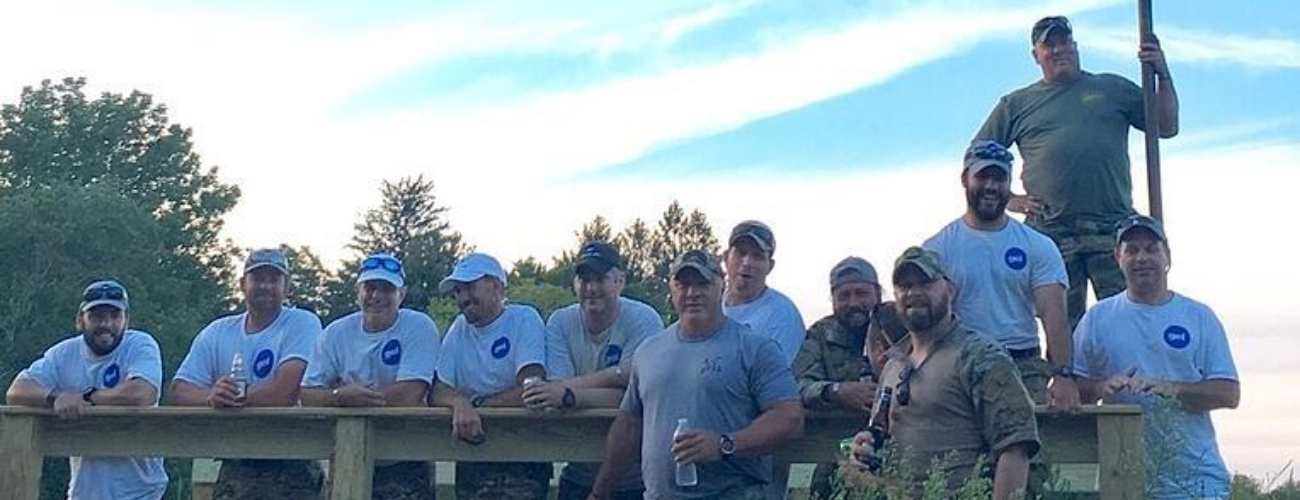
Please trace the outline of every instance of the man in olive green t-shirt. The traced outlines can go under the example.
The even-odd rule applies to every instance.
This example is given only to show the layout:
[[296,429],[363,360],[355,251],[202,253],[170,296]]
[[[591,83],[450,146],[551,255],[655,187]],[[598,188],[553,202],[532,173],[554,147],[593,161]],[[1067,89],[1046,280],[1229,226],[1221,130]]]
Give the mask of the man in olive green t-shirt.
[[[975,140],[994,140],[1006,146],[1016,145],[1024,159],[1023,185],[1027,195],[1014,195],[1007,209],[1025,214],[1027,224],[1054,239],[1064,258],[1070,283],[1066,301],[1072,329],[1086,309],[1086,284],[1090,280],[1098,300],[1122,291],[1125,283],[1113,256],[1115,223],[1134,212],[1128,151],[1129,126],[1144,130],[1145,124],[1142,91],[1137,85],[1118,75],[1082,72],[1071,26],[1067,18],[1056,16],[1039,20],[1031,30],[1032,56],[1042,71],[1043,79],[1002,97],[976,135]],[[1156,94],[1161,137],[1171,138],[1178,132],[1178,100],[1164,55],[1157,40],[1141,43],[1137,59],[1154,67],[1158,81]]]

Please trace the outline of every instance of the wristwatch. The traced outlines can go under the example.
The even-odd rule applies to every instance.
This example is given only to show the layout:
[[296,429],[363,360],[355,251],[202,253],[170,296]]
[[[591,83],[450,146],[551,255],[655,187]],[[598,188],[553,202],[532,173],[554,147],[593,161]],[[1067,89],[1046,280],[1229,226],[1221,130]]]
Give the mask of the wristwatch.
[[566,387],[561,402],[562,408],[573,408],[576,404],[576,396],[574,392],[571,388]]
[[828,402],[833,401],[836,394],[840,391],[841,387],[841,382],[834,382],[825,386],[822,393],[822,397],[823,401]]
[[724,433],[719,437],[719,449],[723,459],[727,459],[733,456],[736,450],[736,445],[731,435]]
[[1076,374],[1070,365],[1063,365],[1053,370],[1052,375],[1054,377],[1056,377],[1072,379],[1076,378]]
[[481,395],[476,395],[470,399],[471,405],[476,408],[481,407],[484,403],[487,398]]
[[99,389],[92,387],[83,392],[82,398],[84,402],[90,405],[94,405],[95,404],[92,398],[94,393]]

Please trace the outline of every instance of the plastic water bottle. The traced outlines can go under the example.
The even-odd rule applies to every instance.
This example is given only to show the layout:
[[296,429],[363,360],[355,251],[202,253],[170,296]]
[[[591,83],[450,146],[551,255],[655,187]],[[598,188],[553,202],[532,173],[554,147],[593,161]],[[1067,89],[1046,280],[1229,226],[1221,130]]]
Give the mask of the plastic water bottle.
[[230,374],[236,384],[236,399],[244,399],[246,395],[247,383],[247,372],[243,358],[240,353],[235,353],[232,362]]
[[[679,486],[697,486],[698,480],[696,464],[692,463],[688,464],[676,463],[676,484]],[[677,426],[673,434],[674,442],[679,435],[687,431],[689,426],[688,419],[680,417],[677,421]]]

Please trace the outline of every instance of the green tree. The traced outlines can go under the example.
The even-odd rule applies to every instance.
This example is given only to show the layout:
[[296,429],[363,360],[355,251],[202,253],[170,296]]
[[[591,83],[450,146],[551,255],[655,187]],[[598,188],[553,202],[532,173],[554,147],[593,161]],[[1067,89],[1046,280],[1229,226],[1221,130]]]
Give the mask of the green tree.
[[331,312],[330,295],[337,277],[326,269],[318,256],[307,246],[296,247],[282,244],[279,248],[285,253],[292,272],[292,279],[288,292],[288,299],[291,304],[314,312],[323,317],[330,317],[334,311]]
[[406,303],[423,307],[437,297],[437,283],[448,274],[458,258],[471,251],[471,247],[463,242],[461,234],[453,229],[446,217],[448,208],[438,204],[434,192],[434,183],[422,176],[404,178],[394,182],[384,181],[381,186],[382,201],[379,206],[368,211],[354,227],[355,233],[348,247],[355,253],[337,273],[330,299],[329,313],[335,317],[352,310],[353,290],[358,266],[365,255],[375,252],[389,252],[403,260],[408,290]]

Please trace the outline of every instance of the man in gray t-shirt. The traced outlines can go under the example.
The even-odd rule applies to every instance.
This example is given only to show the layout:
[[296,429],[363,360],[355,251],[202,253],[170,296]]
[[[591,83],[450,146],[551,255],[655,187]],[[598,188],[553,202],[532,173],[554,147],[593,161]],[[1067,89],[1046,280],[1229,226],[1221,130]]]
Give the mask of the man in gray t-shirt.
[[[1060,248],[1069,274],[1068,313],[1072,329],[1085,310],[1087,282],[1091,279],[1096,297],[1104,298],[1122,291],[1125,283],[1113,256],[1113,231],[1115,223],[1133,212],[1128,144],[1129,127],[1144,129],[1146,125],[1141,89],[1127,79],[1113,74],[1093,74],[1081,70],[1071,25],[1065,17],[1056,16],[1040,19],[1031,32],[1032,54],[1044,78],[1002,97],[974,138],[994,141],[1007,146],[1016,145],[1024,159],[1023,185],[1027,195],[1014,195],[1007,209],[1026,214],[1029,226],[1050,236]],[[1159,42],[1153,39],[1141,44],[1138,59],[1153,66],[1158,78],[1156,95],[1161,137],[1173,137],[1178,131],[1178,99]]]
[[[648,499],[681,498],[764,499],[772,471],[767,456],[784,443],[802,436],[803,416],[796,383],[775,341],[748,333],[748,328],[723,315],[721,307],[723,272],[716,257],[694,249],[677,258],[670,271],[672,302],[681,319],[663,332],[645,341],[638,351],[620,413],[609,431],[606,456],[589,498],[608,498],[615,484],[639,453]],[[678,466],[696,467],[699,481],[694,485],[679,485],[674,476]],[[688,420],[687,432],[675,433],[679,418]]]
[[[555,380],[525,388],[523,395],[525,404],[534,409],[563,410],[581,408],[612,408],[618,406],[623,397],[631,360],[641,343],[664,328],[662,318],[648,305],[621,296],[626,282],[624,262],[616,248],[606,242],[588,242],[579,250],[573,283],[579,302],[555,311],[546,324],[547,373]],[[587,498],[599,467],[599,463],[569,463],[561,476],[558,488],[558,500],[581,500]],[[617,500],[640,500],[645,490],[638,470],[631,471],[618,482],[611,497]]]

